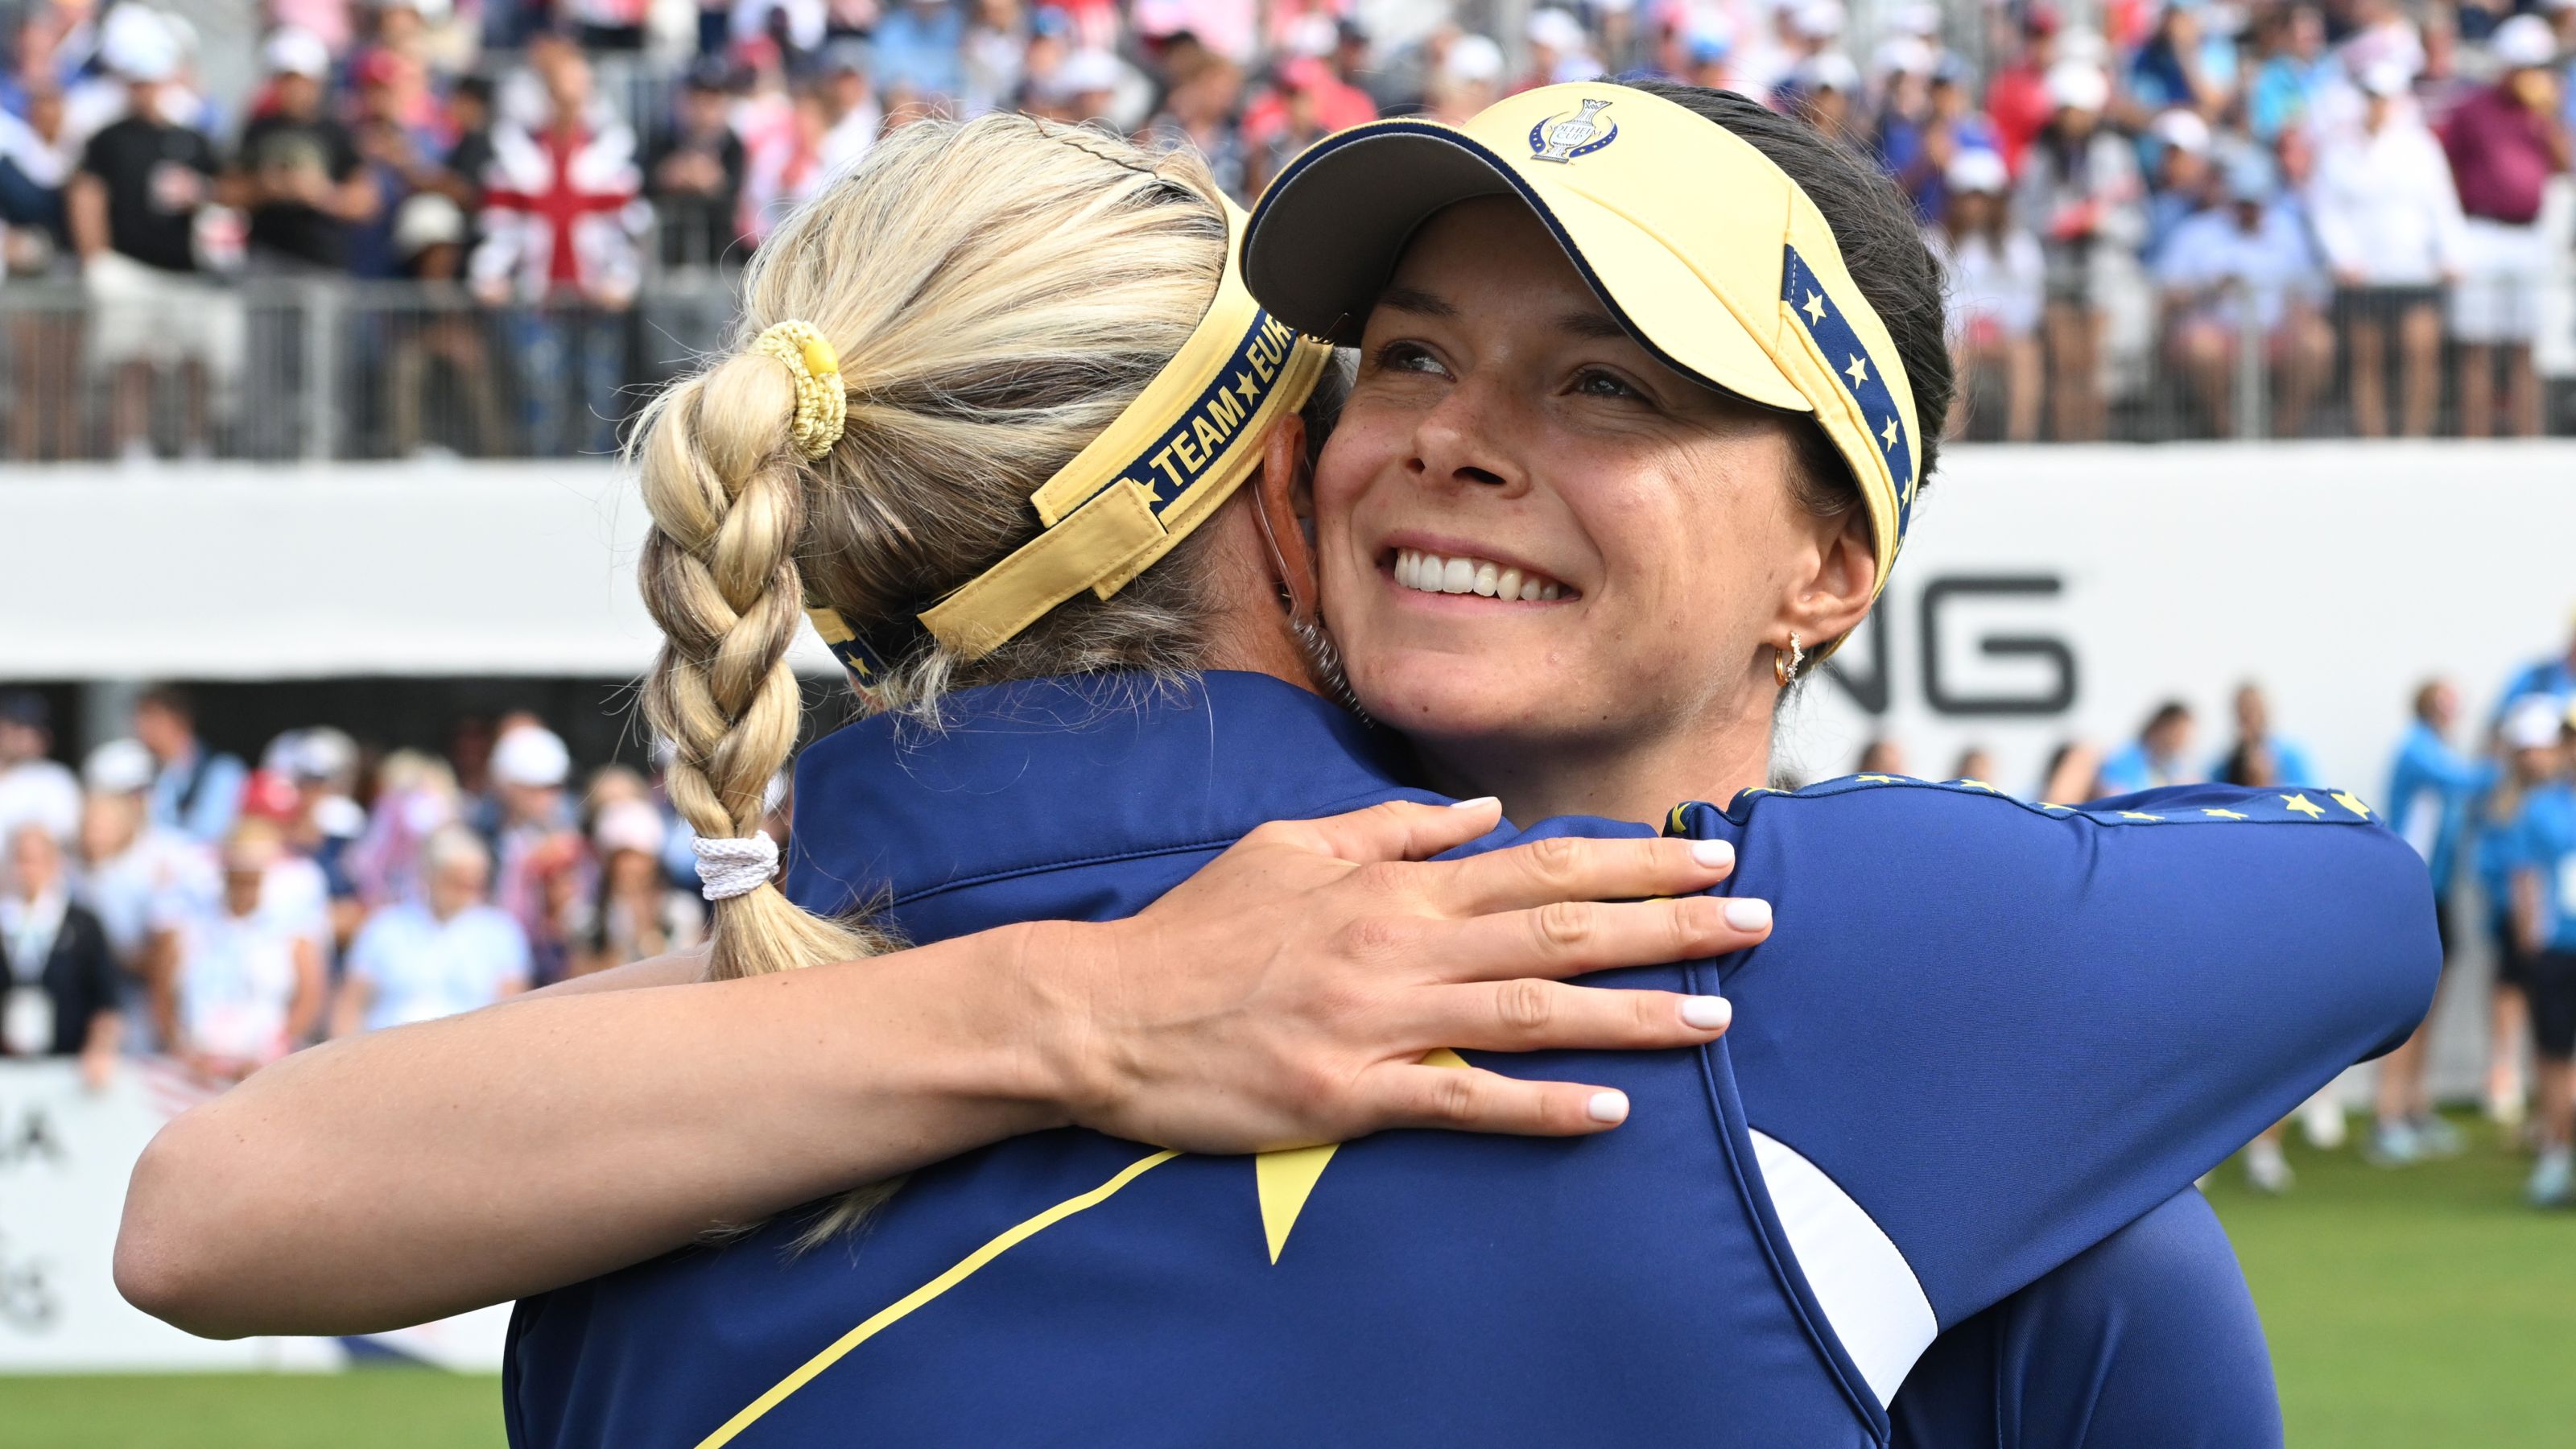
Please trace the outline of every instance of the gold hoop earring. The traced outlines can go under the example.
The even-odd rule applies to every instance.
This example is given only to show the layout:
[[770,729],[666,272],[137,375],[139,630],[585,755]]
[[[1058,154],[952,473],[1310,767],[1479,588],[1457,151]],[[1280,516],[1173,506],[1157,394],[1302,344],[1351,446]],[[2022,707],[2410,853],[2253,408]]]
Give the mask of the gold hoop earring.
[[1795,631],[1789,634],[1789,641],[1785,651],[1775,646],[1774,659],[1775,678],[1779,687],[1785,690],[1794,682],[1806,656]]

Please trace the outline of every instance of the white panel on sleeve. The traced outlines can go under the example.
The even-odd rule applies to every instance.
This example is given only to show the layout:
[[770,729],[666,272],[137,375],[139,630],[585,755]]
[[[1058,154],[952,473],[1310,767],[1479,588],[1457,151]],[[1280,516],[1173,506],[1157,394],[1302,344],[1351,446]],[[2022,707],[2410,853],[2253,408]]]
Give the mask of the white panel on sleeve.
[[1803,1155],[1757,1130],[1749,1133],[1774,1209],[1807,1282],[1840,1343],[1884,1407],[1937,1333],[1937,1318],[1917,1278],[1891,1239],[1860,1205]]

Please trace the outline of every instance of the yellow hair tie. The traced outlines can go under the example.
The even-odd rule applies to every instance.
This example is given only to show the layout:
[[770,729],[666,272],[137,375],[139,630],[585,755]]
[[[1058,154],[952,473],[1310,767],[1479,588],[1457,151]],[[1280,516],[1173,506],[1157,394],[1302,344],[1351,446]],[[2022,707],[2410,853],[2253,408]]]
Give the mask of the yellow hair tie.
[[843,434],[846,417],[846,397],[834,348],[811,323],[792,319],[767,327],[750,346],[750,352],[775,357],[787,366],[794,378],[796,401],[791,420],[790,442],[810,461],[825,456]]

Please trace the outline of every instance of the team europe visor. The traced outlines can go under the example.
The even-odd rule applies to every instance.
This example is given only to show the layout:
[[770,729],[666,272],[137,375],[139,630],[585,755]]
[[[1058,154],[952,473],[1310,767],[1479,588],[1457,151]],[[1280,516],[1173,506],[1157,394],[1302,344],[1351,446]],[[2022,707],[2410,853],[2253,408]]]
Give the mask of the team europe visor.
[[[979,658],[1002,645],[1052,609],[1086,591],[1106,600],[1178,545],[1260,466],[1271,424],[1303,407],[1329,360],[1329,350],[1263,310],[1248,292],[1239,267],[1245,217],[1230,203],[1223,203],[1228,235],[1226,261],[1217,289],[1189,338],[1122,413],[1030,497],[1040,531],[1032,540],[918,616],[917,625],[961,658]],[[830,607],[809,603],[808,614],[818,632],[861,686],[873,685],[900,652],[909,626],[862,634]]]
[[1363,125],[1322,139],[1283,170],[1254,209],[1245,250],[1245,276],[1260,303],[1297,330],[1351,346],[1415,231],[1444,207],[1473,198],[1516,194],[1537,214],[1623,328],[1671,368],[1768,407],[1812,414],[1852,470],[1870,512],[1882,590],[1910,519],[1920,457],[1911,391],[1889,333],[1851,279],[1827,221],[1792,179],[1741,137],[1675,103],[1622,85],[1594,82],[1547,86],[1500,101],[1459,128],[1407,118]]

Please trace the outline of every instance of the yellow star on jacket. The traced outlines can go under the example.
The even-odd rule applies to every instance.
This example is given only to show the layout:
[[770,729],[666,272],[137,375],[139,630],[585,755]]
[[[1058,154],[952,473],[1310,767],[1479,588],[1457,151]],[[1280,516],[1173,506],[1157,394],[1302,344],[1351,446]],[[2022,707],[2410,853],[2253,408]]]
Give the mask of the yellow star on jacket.
[[2371,812],[2368,806],[2350,793],[2338,791],[2331,794],[2330,798],[2359,818],[2369,818]]
[[2303,793],[2281,796],[2286,808],[2305,815],[2312,820],[2319,818],[2325,813],[2323,809],[2310,800]]
[[[1292,1228],[1305,1204],[1338,1149],[1338,1143],[1266,1152],[1255,1156],[1256,1187],[1270,1259],[1276,1265]],[[1453,1051],[1440,1048],[1422,1058],[1422,1065],[1463,1069],[1469,1065]]]

